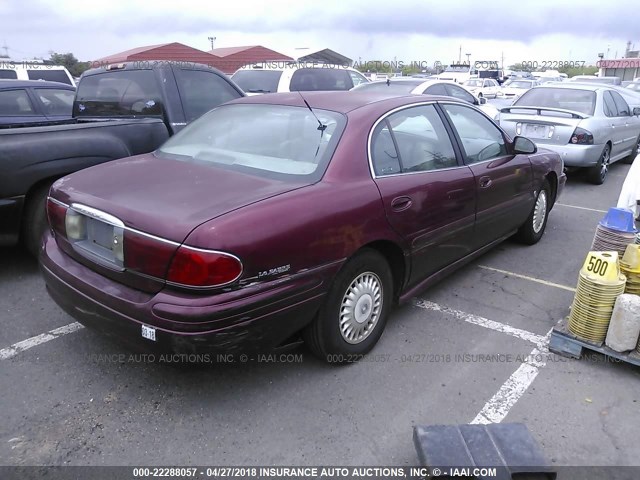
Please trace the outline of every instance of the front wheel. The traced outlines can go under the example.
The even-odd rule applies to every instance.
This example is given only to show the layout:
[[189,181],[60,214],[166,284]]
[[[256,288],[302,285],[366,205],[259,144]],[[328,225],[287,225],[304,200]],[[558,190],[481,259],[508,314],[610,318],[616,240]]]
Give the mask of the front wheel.
[[337,275],[322,306],[313,322],[303,331],[303,337],[308,346],[315,355],[328,362],[339,364],[353,361],[373,348],[383,333],[391,307],[392,301],[393,280],[390,268],[384,257],[374,250],[367,249],[362,251],[350,260]]
[[588,180],[593,184],[598,185],[602,185],[605,181],[607,176],[610,163],[610,158],[611,148],[609,144],[606,144],[604,148],[600,158],[596,166],[592,167],[588,169]]
[[548,216],[551,206],[550,187],[548,181],[545,180],[540,191],[538,193],[532,211],[526,221],[519,229],[516,236],[519,241],[528,245],[532,245],[538,242],[542,237],[546,228]]

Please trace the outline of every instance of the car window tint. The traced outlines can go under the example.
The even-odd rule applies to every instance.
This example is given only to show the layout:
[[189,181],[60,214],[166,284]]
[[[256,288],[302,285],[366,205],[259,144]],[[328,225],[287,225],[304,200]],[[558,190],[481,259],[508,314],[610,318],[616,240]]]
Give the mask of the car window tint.
[[54,81],[67,84],[72,86],[72,83],[67,74],[66,71],[60,69],[50,70],[50,65],[46,69],[44,67],[32,70],[27,70],[28,78],[31,80],[39,80]]
[[349,74],[346,70],[338,67],[326,67],[322,68],[305,68],[296,70],[293,74],[291,79],[290,86],[290,91],[333,91],[348,90],[353,87],[353,83]]
[[9,90],[7,91],[0,91],[0,116],[27,116],[35,114],[32,104],[25,90]]
[[454,97],[472,104],[474,104],[475,100],[474,96],[462,88],[455,85],[450,85],[448,84],[444,86],[448,92],[448,95]]
[[194,120],[215,107],[242,96],[228,83],[230,82],[213,72],[197,70],[180,69],[177,72],[178,85],[180,92],[187,121]]
[[368,80],[362,75],[357,72],[349,70],[349,74],[351,78],[353,85],[356,86],[364,83],[368,83]]
[[436,84],[431,86],[430,86],[425,89],[424,94],[449,96],[445,88],[444,84]]
[[15,70],[5,69],[0,69],[0,79],[17,79],[17,73]]
[[35,91],[43,105],[44,110],[46,115],[71,115],[75,93],[76,92],[70,90],[50,89],[35,89]]
[[390,115],[387,119],[397,145],[400,159],[401,173],[430,171],[457,166],[455,154],[448,134],[442,122],[433,105],[428,105],[408,108]]
[[605,91],[603,94],[603,109],[605,116],[610,117],[614,117],[618,116],[617,108],[614,100],[610,91]]
[[610,92],[613,97],[618,112],[618,116],[630,116],[631,113],[628,104],[618,92]]
[[443,104],[443,106],[455,128],[461,140],[466,156],[466,163],[475,163],[489,160],[503,156],[507,154],[506,143],[501,131],[488,119],[482,114],[476,111],[472,108],[461,105]]
[[382,121],[377,125],[373,133],[371,143],[371,153],[372,163],[376,176],[382,176],[386,175],[397,174],[401,171],[397,152],[386,121]]

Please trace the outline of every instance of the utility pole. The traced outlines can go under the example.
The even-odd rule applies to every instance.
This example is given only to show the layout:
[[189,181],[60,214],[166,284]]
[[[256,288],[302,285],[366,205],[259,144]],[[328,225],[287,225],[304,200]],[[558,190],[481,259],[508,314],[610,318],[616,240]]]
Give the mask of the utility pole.
[[504,70],[504,53],[502,50],[501,55],[501,70],[505,71]]
[[461,61],[461,57],[462,45],[460,45],[459,50],[459,58],[458,62],[460,65]]
[[214,37],[209,36],[208,39],[210,41],[211,45],[211,50],[215,49],[214,48],[214,43],[216,39],[215,35]]

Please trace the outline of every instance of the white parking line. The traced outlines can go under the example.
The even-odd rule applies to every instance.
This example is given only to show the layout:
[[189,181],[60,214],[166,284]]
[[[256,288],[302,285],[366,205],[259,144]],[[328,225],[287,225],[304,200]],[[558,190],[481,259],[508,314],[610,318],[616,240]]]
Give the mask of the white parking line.
[[545,285],[563,289],[568,291],[575,292],[576,290],[575,288],[551,282],[533,277],[520,274],[483,265],[478,265],[479,268],[500,273],[511,276],[531,281]]
[[413,302],[414,306],[428,310],[446,313],[466,322],[506,334],[532,343],[536,345],[540,345],[545,341],[545,337],[534,333],[497,322],[472,314],[442,306],[436,303],[416,298]]
[[35,336],[14,344],[9,347],[0,350],[0,360],[5,360],[13,357],[19,353],[67,334],[69,334],[84,328],[79,322],[73,322],[73,323],[57,328],[46,333]]
[[[546,360],[549,353],[548,349],[546,345],[540,345],[532,350],[526,360],[507,380],[470,423],[473,424],[480,424],[499,423],[506,417],[510,410],[524,394],[529,387],[538,375],[540,369],[546,365]],[[545,339],[547,345],[551,332],[550,330]]]
[[565,207],[579,209],[583,210],[596,212],[601,213],[607,213],[607,211],[605,210],[595,209],[584,207],[577,206],[559,203],[555,203],[555,205]]

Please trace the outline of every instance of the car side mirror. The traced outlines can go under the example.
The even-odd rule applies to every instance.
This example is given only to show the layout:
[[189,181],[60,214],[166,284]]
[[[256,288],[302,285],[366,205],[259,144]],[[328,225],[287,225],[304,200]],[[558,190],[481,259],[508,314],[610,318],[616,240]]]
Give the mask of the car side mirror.
[[634,107],[633,110],[633,116],[640,116],[640,107]]
[[482,105],[487,103],[487,102],[486,98],[482,97],[480,97],[479,100],[479,104]]
[[514,149],[514,154],[533,154],[537,152],[537,146],[529,139],[525,137],[520,136],[516,136],[513,143]]

